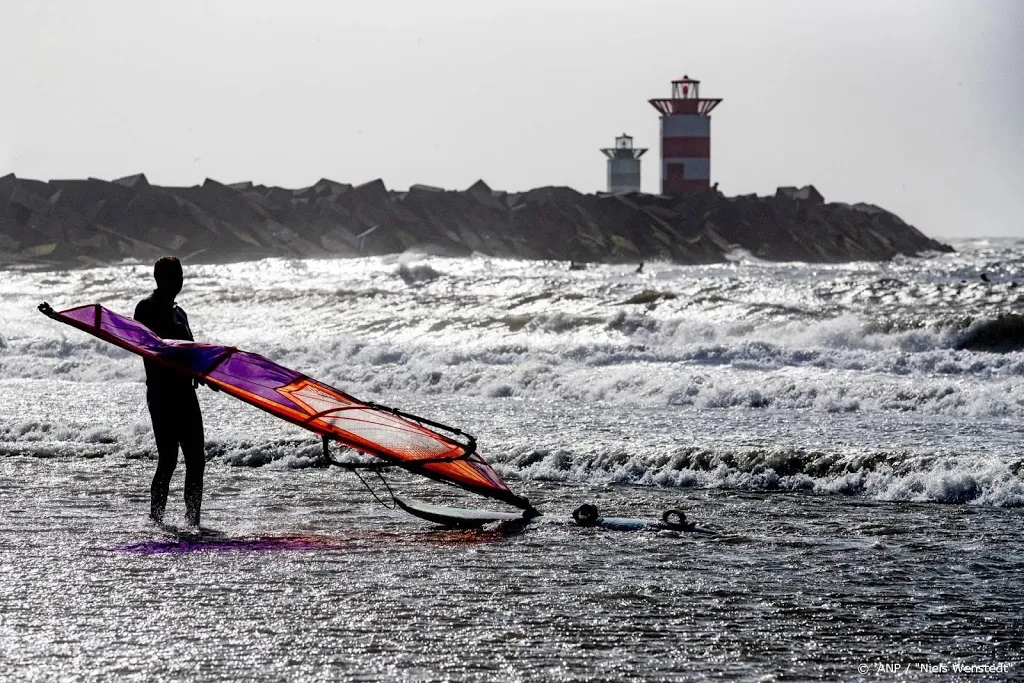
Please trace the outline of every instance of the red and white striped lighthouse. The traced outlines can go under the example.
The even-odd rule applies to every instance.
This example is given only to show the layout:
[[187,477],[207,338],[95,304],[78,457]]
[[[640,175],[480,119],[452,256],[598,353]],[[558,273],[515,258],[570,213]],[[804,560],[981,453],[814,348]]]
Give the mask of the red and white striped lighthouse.
[[685,77],[672,82],[672,97],[665,99],[652,99],[648,101],[661,113],[661,162],[662,194],[678,195],[702,191],[710,188],[710,112],[723,100],[699,98],[699,81]]

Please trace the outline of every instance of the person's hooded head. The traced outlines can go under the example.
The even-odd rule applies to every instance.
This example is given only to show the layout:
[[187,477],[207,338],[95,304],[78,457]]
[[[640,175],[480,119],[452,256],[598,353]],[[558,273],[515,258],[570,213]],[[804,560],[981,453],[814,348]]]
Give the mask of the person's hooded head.
[[180,262],[175,256],[166,256],[159,259],[154,266],[154,276],[157,286],[158,292],[172,302],[182,288],[183,280],[183,270]]

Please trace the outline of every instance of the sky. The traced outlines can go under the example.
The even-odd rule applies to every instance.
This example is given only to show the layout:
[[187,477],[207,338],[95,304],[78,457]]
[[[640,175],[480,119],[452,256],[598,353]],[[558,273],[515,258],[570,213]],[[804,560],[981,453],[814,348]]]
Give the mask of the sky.
[[494,188],[515,191],[546,185],[568,185],[586,193],[605,189],[605,159],[599,150],[625,131],[650,150],[644,158],[643,188],[658,191],[658,114],[646,101],[669,95],[670,81],[685,75],[701,80],[701,95],[724,99],[712,114],[712,179],[725,194],[772,194],[777,186],[813,184],[830,200],[883,205],[932,237],[1024,236],[1024,0],[716,0],[689,1],[523,0],[228,1],[0,0],[0,173],[42,179],[94,177],[110,179],[143,171],[154,184],[194,185],[206,178],[301,187],[324,177],[357,184],[380,177],[393,190],[420,183],[462,190],[481,178]]

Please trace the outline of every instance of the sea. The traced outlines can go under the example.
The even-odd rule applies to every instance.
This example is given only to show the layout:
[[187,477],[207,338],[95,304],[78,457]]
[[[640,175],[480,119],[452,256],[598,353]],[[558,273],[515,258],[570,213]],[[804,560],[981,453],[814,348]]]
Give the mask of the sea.
[[[385,681],[1024,680],[1024,239],[956,241],[956,253],[834,265],[763,262],[740,250],[716,266],[685,266],[654,262],[569,268],[567,262],[442,257],[416,252],[384,257],[185,265],[185,286],[178,298],[198,339],[254,351],[355,395],[455,426],[476,436],[481,452],[514,490],[545,513],[532,523],[450,532],[385,506],[388,493],[379,480],[315,466],[321,445],[315,436],[226,396],[200,388],[207,452],[202,534],[181,533],[146,521],[155,456],[141,359],[36,312],[44,300],[58,310],[96,302],[127,316],[152,288],[151,263],[52,271],[9,267],[0,279],[0,679],[32,681]],[[716,535],[580,528],[569,513],[586,501],[606,515],[656,519],[677,507]],[[437,504],[500,510],[501,504],[401,472],[385,475],[396,493]],[[184,526],[181,464],[171,488],[168,521]]]

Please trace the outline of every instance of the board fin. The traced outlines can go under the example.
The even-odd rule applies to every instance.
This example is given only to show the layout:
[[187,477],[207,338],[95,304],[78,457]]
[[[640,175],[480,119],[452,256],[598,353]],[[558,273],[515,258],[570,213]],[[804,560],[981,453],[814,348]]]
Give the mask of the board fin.
[[459,508],[435,505],[419,501],[393,496],[393,500],[399,508],[412,515],[431,522],[450,528],[477,528],[489,523],[519,521],[531,519],[533,515],[522,513],[501,512],[486,510]]

